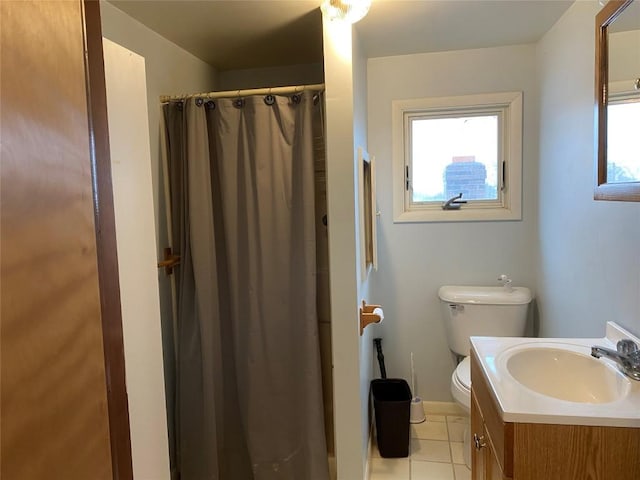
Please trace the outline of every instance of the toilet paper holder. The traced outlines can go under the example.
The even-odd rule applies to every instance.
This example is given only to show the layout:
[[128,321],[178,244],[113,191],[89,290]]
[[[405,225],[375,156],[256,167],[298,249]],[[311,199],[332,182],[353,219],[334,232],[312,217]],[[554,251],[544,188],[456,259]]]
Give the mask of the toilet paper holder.
[[384,314],[381,305],[367,304],[364,299],[362,302],[362,307],[360,307],[360,335],[362,335],[364,328],[370,324],[375,323],[379,323],[384,319]]

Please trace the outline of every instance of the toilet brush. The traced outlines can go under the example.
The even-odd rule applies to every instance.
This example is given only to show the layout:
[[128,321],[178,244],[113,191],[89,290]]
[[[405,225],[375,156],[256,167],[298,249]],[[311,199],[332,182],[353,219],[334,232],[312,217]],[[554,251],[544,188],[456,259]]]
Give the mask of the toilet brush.
[[426,420],[423,403],[421,397],[417,396],[415,387],[416,379],[415,374],[413,352],[411,352],[411,388],[413,396],[411,403],[410,410],[410,423],[421,423]]

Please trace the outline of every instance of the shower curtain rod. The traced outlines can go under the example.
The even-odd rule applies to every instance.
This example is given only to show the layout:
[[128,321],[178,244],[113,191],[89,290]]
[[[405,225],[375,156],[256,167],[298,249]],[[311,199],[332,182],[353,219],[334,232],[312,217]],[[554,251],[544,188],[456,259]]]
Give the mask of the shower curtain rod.
[[312,84],[310,85],[306,85],[264,88],[240,90],[234,90],[215,92],[192,94],[187,95],[169,96],[164,95],[160,97],[160,101],[163,103],[173,100],[184,100],[196,97],[209,98],[207,99],[241,97],[255,95],[267,95],[272,94],[276,95],[283,94],[288,94],[302,92],[306,90],[317,91],[324,90],[325,84]]

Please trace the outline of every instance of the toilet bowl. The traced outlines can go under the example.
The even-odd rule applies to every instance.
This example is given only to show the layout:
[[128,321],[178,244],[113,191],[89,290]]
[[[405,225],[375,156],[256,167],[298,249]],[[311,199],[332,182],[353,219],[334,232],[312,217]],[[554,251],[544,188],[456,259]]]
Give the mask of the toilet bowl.
[[[458,365],[454,371],[451,378],[451,392],[454,399],[465,411],[469,416],[471,407],[471,384],[470,357],[465,357]],[[471,470],[471,434],[467,425],[463,434],[463,458],[466,466]]]
[[471,384],[470,361],[470,357],[466,357],[460,363],[454,371],[451,378],[451,392],[454,399],[468,414],[470,413],[471,403]]

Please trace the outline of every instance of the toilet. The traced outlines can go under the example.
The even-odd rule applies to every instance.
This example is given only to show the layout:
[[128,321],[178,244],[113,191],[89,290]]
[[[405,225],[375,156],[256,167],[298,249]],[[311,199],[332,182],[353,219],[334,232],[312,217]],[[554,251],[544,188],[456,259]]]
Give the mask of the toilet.
[[[470,336],[522,337],[525,332],[528,306],[532,299],[530,290],[525,287],[512,287],[510,279],[501,287],[463,286],[442,286],[438,291],[449,349],[457,356],[459,363],[452,375],[451,384],[451,393],[456,402],[469,414],[471,406]],[[464,452],[465,462],[470,468],[470,439],[468,431],[465,435],[465,445]]]

